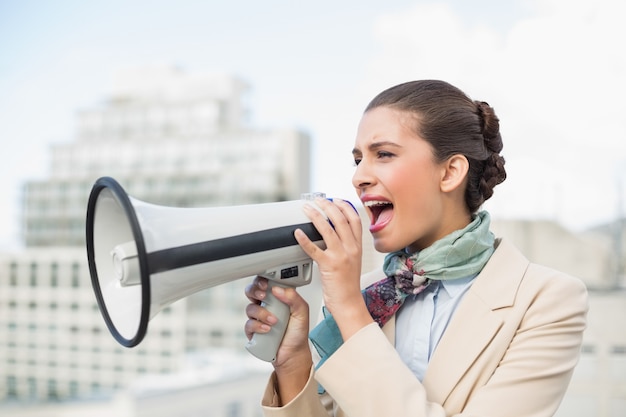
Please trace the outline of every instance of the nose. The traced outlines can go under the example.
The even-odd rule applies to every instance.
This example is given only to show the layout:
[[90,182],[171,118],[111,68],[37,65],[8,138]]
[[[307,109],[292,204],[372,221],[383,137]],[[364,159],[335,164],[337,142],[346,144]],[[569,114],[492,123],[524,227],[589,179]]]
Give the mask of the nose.
[[374,178],[369,169],[367,164],[364,159],[356,166],[356,168],[352,178],[352,184],[355,189],[360,190],[372,185],[374,181]]

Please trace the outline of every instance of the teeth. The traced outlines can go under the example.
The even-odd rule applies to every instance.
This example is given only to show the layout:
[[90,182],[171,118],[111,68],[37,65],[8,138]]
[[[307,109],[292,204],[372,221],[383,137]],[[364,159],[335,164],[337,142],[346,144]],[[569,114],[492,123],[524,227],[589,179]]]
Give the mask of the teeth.
[[382,201],[370,200],[372,201],[368,201],[364,202],[364,206],[369,207],[387,205],[391,205],[391,203],[387,201]]

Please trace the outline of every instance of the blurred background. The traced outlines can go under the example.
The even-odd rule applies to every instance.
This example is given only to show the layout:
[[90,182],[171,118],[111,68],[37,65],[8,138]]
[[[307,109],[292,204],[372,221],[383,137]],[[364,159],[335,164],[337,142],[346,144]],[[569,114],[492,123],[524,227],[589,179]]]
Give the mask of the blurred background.
[[[71,1],[48,2],[0,0],[0,204],[0,414],[19,416],[116,415],[120,416],[165,415],[257,416],[259,400],[269,369],[245,353],[243,281],[213,288],[176,303],[151,322],[147,340],[134,350],[119,347],[109,334],[95,304],[84,251],[84,214],[91,185],[101,175],[115,176],[132,195],[156,204],[205,207],[298,199],[301,192],[316,191],[353,200],[351,151],[361,111],[373,96],[389,86],[412,79],[435,78],[452,82],[473,98],[490,102],[500,117],[508,177],[485,207],[492,213],[495,232],[511,239],[533,260],[582,277],[590,290],[590,321],[580,363],[558,416],[626,416],[626,303],[625,286],[626,104],[625,3],[619,0],[495,0],[291,2],[281,1]],[[376,268],[381,256],[370,250],[364,256],[364,269]],[[319,296],[312,284],[304,290],[314,304]]]

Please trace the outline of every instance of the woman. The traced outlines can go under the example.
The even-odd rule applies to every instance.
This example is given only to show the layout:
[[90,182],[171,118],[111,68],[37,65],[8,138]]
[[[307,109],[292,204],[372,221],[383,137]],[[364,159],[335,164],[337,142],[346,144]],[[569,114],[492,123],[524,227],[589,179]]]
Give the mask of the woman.
[[[308,341],[309,306],[293,289],[273,288],[276,297],[290,306],[291,316],[263,401],[264,414],[270,416],[489,416],[553,416],[565,392],[578,357],[587,313],[586,290],[580,281],[553,270],[531,263],[506,240],[496,239],[489,229],[489,213],[479,210],[483,202],[492,196],[494,187],[506,178],[498,118],[488,103],[470,100],[463,92],[445,82],[428,80],[404,83],[381,92],[367,107],[360,122],[353,152],[356,168],[352,182],[369,216],[375,249],[388,254],[382,270],[361,277],[361,222],[354,210],[344,201],[317,200],[333,226],[315,208],[305,210],[327,244],[325,251],[316,246],[299,230],[294,235],[305,252],[320,266],[325,318],[311,333],[316,365]],[[267,332],[277,319],[260,306],[268,286],[265,280],[258,278],[245,291],[251,302],[247,309],[246,335]]]

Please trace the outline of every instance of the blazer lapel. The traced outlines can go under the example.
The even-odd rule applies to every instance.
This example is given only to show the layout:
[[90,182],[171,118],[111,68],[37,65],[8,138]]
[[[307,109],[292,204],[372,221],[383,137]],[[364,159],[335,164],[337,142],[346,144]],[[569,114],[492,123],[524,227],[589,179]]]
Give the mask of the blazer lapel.
[[503,320],[497,310],[512,306],[514,302],[516,292],[522,277],[529,263],[512,245],[505,241],[497,240],[495,253],[475,280],[449,324],[431,359],[423,382],[429,394],[429,400],[442,404],[475,360],[494,337],[502,325]]

